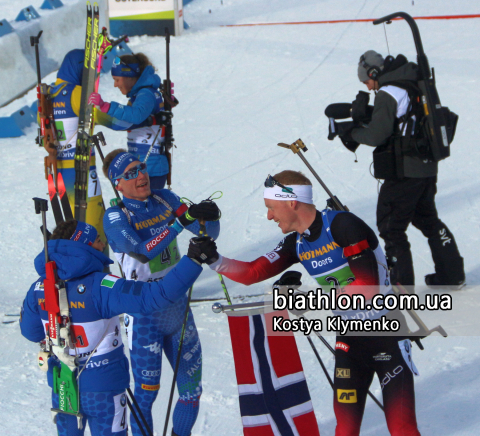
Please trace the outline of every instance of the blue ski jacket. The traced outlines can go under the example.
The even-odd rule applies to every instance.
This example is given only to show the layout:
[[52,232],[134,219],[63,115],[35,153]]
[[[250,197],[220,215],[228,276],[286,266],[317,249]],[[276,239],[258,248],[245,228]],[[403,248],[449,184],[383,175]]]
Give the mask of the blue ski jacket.
[[[124,389],[129,385],[129,367],[123,346],[118,315],[123,313],[132,311],[146,314],[169,307],[181,298],[201,273],[202,268],[186,256],[166,275],[162,281],[148,283],[129,281],[102,272],[104,267],[114,262],[90,246],[69,240],[50,240],[48,244],[49,258],[56,262],[58,277],[65,282],[71,317],[73,333],[76,339],[76,348],[69,351],[71,355],[77,355],[80,369],[84,369],[79,378],[79,391],[92,392],[99,392]],[[39,342],[45,339],[48,313],[40,308],[44,300],[45,256],[43,251],[35,258],[35,267],[40,277],[30,288],[23,303],[20,324],[22,335],[32,342]],[[49,359],[48,383],[52,386],[53,366],[59,366],[58,359],[54,356]]]
[[136,156],[139,160],[143,162],[159,130],[162,129],[158,136],[147,163],[148,170],[150,177],[161,176],[167,174],[169,170],[167,158],[161,145],[164,141],[164,130],[158,125],[135,128],[135,126],[140,125],[151,115],[155,114],[164,109],[163,99],[159,89],[161,82],[160,76],[156,75],[153,66],[147,66],[127,96],[130,99],[128,105],[123,105],[116,102],[111,102],[107,115],[115,119],[135,125],[129,129],[127,141],[128,147],[128,151]]
[[[167,189],[153,190],[151,195],[145,201],[123,198],[123,204],[129,212],[128,217],[119,205],[108,208],[104,216],[104,227],[108,242],[115,253],[125,253],[141,263],[149,263],[149,276],[177,262],[171,256],[178,252],[176,245],[176,238],[183,228],[176,220],[175,225],[168,225],[171,221],[185,213],[188,208],[175,193]],[[218,238],[220,231],[220,221],[206,222],[206,232],[214,239]],[[198,235],[201,227],[196,219],[186,227],[190,232]],[[170,254],[161,259],[156,260],[167,248]],[[162,202],[156,201],[155,196],[161,198]],[[147,280],[143,276],[139,280]],[[131,278],[126,272],[126,278]]]

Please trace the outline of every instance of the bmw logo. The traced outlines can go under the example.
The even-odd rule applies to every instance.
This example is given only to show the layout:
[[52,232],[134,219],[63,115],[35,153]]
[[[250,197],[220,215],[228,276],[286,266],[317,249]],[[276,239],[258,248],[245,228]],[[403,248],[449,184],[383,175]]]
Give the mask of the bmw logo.
[[390,282],[389,283],[388,277],[385,281],[385,286],[389,286]]
[[126,328],[129,325],[130,321],[129,316],[127,315],[125,315],[124,320],[124,324]]
[[113,342],[113,346],[116,347],[118,345],[118,341],[116,338]]
[[86,289],[86,287],[82,284],[81,284],[77,286],[77,291],[80,295],[81,294],[85,293]]
[[122,407],[125,407],[126,403],[127,403],[126,396],[124,393],[121,397],[120,402]]
[[62,93],[63,96],[66,96],[68,92],[66,91],[68,90],[63,90]]

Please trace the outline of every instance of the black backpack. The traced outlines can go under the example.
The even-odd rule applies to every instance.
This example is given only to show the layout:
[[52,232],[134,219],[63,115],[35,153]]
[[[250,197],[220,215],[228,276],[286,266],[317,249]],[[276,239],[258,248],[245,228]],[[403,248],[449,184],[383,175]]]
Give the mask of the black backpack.
[[[406,135],[402,137],[402,154],[414,155],[437,162],[450,156],[450,145],[453,141],[458,120],[458,115],[441,105],[435,85],[435,79],[433,75],[430,79],[413,81],[409,80],[402,80],[386,82],[382,86],[391,85],[396,86],[407,91],[410,99],[410,104],[407,111],[397,122],[396,135],[402,135],[398,126],[406,122]],[[386,58],[384,72],[391,71],[406,63],[406,58],[399,54],[395,60],[391,57]]]

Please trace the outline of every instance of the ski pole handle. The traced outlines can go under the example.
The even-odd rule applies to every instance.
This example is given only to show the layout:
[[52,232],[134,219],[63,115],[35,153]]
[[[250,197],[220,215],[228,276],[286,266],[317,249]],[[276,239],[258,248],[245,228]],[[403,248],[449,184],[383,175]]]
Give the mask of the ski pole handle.
[[44,238],[45,258],[47,264],[49,262],[48,255],[48,245],[47,247],[48,240],[47,235],[46,216],[46,212],[48,209],[48,201],[41,198],[35,197],[33,199],[35,206],[35,214],[42,214],[42,221],[43,227],[42,231]]
[[35,213],[37,214],[41,214],[39,213],[44,212],[48,211],[48,201],[44,199],[36,197],[32,199],[35,203]]

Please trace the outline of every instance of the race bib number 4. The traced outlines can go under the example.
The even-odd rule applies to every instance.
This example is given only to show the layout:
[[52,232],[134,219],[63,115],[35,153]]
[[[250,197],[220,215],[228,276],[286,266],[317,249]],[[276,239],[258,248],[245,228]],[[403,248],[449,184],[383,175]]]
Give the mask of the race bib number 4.
[[178,263],[180,259],[180,257],[177,245],[177,241],[175,238],[164,251],[153,259],[149,261],[149,267],[152,274],[162,271]]

